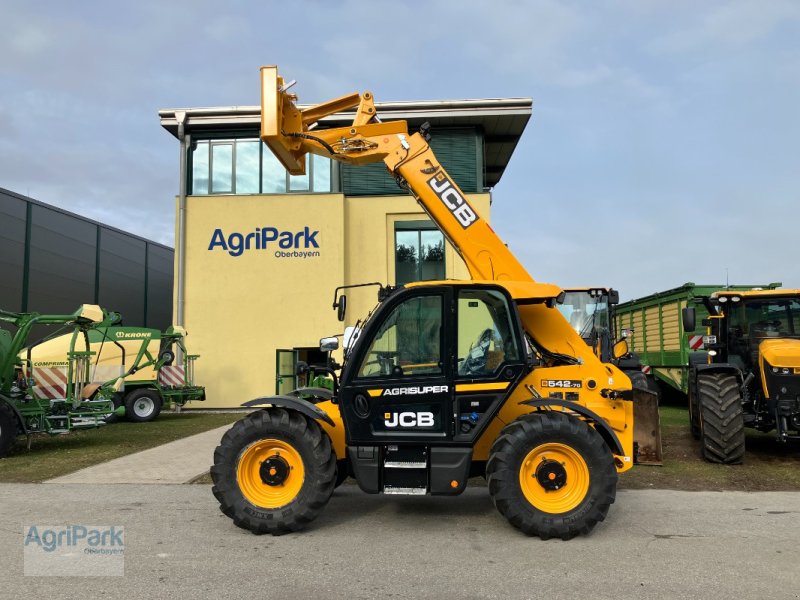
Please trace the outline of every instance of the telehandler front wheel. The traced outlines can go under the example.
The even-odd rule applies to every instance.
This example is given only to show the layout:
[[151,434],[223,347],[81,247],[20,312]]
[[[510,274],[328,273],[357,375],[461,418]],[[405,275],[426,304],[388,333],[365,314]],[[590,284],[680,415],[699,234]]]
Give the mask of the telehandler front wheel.
[[504,428],[493,445],[487,467],[489,491],[498,510],[516,527],[525,533],[545,539],[555,537],[567,540],[579,534],[589,533],[597,523],[604,520],[611,504],[615,501],[617,474],[611,453],[600,435],[583,421],[557,411],[546,411],[522,416]]
[[299,530],[315,519],[332,495],[336,481],[336,457],[332,449],[330,439],[314,421],[297,412],[280,408],[271,408],[256,412],[235,423],[225,434],[215,452],[211,474],[214,485],[212,491],[219,502],[222,512],[231,518],[237,526],[259,534],[269,533],[277,535]]

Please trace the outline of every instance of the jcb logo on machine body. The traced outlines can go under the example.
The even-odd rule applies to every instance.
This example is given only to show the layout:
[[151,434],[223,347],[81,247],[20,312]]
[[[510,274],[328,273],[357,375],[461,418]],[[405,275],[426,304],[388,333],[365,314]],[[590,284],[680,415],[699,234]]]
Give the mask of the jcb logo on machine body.
[[387,412],[384,415],[384,422],[385,426],[391,428],[398,427],[430,427],[434,426],[434,414],[430,412]]
[[456,187],[454,183],[443,173],[439,172],[428,180],[428,184],[447,208],[455,217],[461,226],[465,229],[475,222],[476,222],[478,217],[472,208]]

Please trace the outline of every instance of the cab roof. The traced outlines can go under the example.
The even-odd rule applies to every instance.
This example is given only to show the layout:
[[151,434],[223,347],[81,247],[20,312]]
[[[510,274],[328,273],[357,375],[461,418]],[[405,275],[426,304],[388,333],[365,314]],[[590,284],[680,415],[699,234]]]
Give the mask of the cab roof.
[[553,284],[535,282],[517,281],[471,280],[435,280],[409,283],[404,286],[408,288],[419,287],[446,286],[483,286],[492,285],[504,288],[515,301],[522,304],[541,302],[553,298],[557,298],[562,292],[561,288]]
[[710,296],[716,298],[723,297],[731,297],[735,296],[745,298],[778,297],[800,297],[800,289],[778,288],[780,289],[743,290],[739,291],[735,290],[721,290],[714,293]]

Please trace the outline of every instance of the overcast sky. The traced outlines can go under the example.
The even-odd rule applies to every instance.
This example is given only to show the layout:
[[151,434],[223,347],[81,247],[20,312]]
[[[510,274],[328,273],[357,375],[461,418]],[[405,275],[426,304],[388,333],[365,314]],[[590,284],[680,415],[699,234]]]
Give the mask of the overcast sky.
[[613,285],[626,299],[692,282],[730,283],[782,283],[800,288],[798,249],[800,225],[800,2],[790,1],[689,2],[624,0],[600,2],[429,0],[423,2],[299,1],[39,2],[4,0],[0,6],[0,186],[168,244],[173,244],[173,200],[178,188],[178,142],[159,126],[157,111],[162,108],[258,104],[260,64],[277,64],[306,104],[358,90],[372,89],[378,101],[510,97],[533,97],[534,114],[503,177],[493,192],[493,226],[537,279],[562,285]]

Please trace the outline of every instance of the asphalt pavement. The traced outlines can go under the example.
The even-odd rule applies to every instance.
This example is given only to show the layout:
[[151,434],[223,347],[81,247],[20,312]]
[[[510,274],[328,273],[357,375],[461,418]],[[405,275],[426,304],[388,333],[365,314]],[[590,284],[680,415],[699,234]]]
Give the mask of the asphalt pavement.
[[[239,529],[219,511],[208,485],[0,484],[0,562],[4,570],[1,597],[93,598],[103,596],[133,598],[171,597],[232,598],[544,598],[551,600],[574,598],[738,598],[800,598],[800,494],[784,492],[754,493],[723,492],[620,491],[608,518],[589,536],[567,541],[530,539],[512,528],[494,509],[486,488],[473,488],[456,498],[367,496],[348,483],[338,489],[319,519],[305,532],[276,537],[257,536]],[[125,527],[124,577],[23,577],[23,526],[37,523],[121,525]]]

